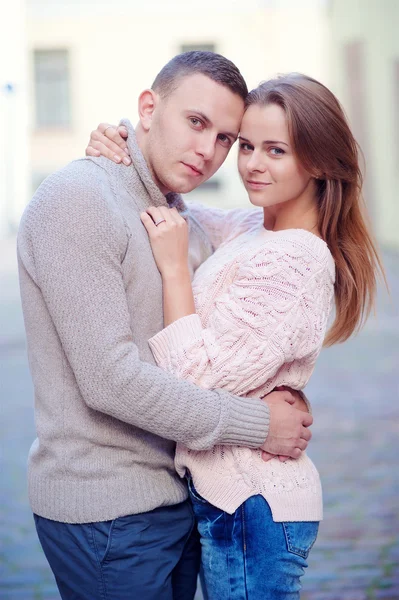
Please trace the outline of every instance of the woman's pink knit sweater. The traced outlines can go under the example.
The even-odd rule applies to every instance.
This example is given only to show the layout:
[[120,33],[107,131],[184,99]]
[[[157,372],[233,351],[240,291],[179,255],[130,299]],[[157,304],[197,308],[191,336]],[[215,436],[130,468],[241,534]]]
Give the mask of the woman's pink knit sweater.
[[[193,289],[197,313],[177,320],[148,341],[158,365],[166,370],[206,388],[224,388],[237,395],[262,397],[281,384],[301,391],[309,379],[322,346],[333,301],[335,272],[334,261],[326,244],[318,237],[304,230],[292,229],[275,232],[263,228],[263,211],[240,209],[225,211],[190,204],[190,210],[210,236],[215,252],[195,273]],[[218,446],[208,451],[192,451],[178,444],[175,462],[177,470],[183,476],[188,469],[199,494],[212,504],[229,513],[233,512],[251,495],[260,494],[269,502],[275,521],[317,521],[322,519],[322,493],[318,472],[306,453],[298,460],[289,460],[283,463],[276,459],[264,462],[259,451],[242,447]]]

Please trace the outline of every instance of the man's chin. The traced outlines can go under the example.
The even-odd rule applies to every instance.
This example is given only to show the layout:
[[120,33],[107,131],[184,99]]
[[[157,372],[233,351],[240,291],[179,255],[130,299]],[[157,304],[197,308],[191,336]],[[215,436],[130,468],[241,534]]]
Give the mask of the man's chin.
[[176,182],[170,185],[169,186],[170,191],[176,193],[182,194],[186,194],[198,188],[203,182],[201,179],[201,182],[197,183],[186,181],[182,181]]

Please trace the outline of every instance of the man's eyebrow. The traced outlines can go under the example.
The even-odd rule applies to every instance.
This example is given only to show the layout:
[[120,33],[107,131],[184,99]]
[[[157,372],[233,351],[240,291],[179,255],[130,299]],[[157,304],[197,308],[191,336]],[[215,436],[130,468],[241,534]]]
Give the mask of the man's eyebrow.
[[192,114],[190,113],[194,113],[201,117],[207,124],[211,124],[211,121],[207,115],[206,115],[201,111],[195,108],[190,108],[192,109],[187,109],[186,112]]
[[[186,112],[193,113],[194,113],[200,116],[208,126],[212,124],[211,120],[201,111],[196,109],[190,109]],[[238,133],[228,132],[222,132],[226,135],[233,138],[235,140],[237,139],[238,135]]]
[[[266,144],[282,144],[287,146],[288,148],[289,146],[290,145],[282,141],[274,140],[265,140],[261,143]],[[240,135],[239,134],[239,139],[250,143],[250,140],[247,139]]]

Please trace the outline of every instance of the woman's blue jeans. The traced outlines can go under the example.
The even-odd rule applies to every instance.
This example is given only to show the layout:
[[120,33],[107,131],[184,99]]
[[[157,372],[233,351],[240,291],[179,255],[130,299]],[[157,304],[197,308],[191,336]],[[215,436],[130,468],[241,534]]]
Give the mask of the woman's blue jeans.
[[301,587],[300,580],[307,565],[306,559],[316,539],[319,522],[274,522],[269,506],[265,499],[259,495],[253,496],[246,501],[231,515],[213,506],[200,496],[189,477],[189,489],[201,539],[202,551],[202,577],[208,600],[299,600]]

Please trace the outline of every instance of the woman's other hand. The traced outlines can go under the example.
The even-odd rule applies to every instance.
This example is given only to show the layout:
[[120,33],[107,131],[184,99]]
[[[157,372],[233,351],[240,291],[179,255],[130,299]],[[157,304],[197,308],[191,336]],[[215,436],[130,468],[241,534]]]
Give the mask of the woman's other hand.
[[86,156],[91,156],[96,157],[103,156],[119,164],[122,162],[127,166],[131,164],[131,160],[126,142],[128,135],[126,127],[110,125],[106,123],[102,123],[91,133],[88,145],[85,151]]
[[172,277],[180,277],[188,273],[188,226],[185,220],[175,208],[159,207],[151,207],[145,212],[141,213],[141,219],[148,233],[154,257],[159,270],[163,278]]

